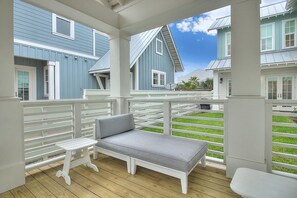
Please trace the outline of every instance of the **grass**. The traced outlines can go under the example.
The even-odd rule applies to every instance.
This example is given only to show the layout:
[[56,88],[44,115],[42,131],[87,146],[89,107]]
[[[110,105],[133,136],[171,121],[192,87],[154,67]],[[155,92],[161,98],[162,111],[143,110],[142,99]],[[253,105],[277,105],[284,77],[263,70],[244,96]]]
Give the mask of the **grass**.
[[[219,121],[199,119],[200,118],[224,118],[223,113],[192,113],[187,115],[188,116],[195,117],[195,119],[191,118],[177,118],[173,119],[174,124],[172,126],[173,130],[172,133],[174,136],[178,136],[188,138],[201,140],[211,142],[222,143],[224,142],[222,138],[211,137],[195,134],[195,132],[200,132],[208,134],[224,135],[224,131],[219,129],[215,129],[207,128],[207,126],[211,126],[224,127],[224,121]],[[272,132],[275,132],[291,134],[297,134],[297,127],[272,126]],[[273,136],[272,141],[275,142],[297,145],[297,138],[293,138]],[[275,152],[297,155],[297,149],[293,148],[286,148],[277,146],[273,146],[272,150]],[[277,156],[273,156],[272,159],[275,162],[297,165],[297,159],[294,159]],[[273,116],[271,121],[278,123],[295,123],[290,117],[282,116]],[[276,166],[273,166],[271,169],[285,172],[297,174],[297,170],[284,168]],[[224,148],[220,146],[209,145],[209,150],[224,152]],[[146,127],[141,130],[159,133],[163,133],[163,129],[158,129]],[[223,156],[211,153],[207,153],[207,155],[216,158],[223,159]],[[184,133],[176,130],[184,130],[194,132],[194,134]],[[180,125],[177,123],[184,123],[193,124],[193,126],[186,126]],[[163,123],[157,123],[152,125],[156,126],[163,127]]]

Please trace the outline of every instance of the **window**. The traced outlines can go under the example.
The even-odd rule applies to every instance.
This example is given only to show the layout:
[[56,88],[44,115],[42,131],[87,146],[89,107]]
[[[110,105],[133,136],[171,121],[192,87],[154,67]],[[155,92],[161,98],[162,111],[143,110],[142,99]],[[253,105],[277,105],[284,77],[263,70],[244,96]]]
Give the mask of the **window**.
[[163,41],[157,38],[156,41],[156,53],[160,55],[163,55]]
[[274,48],[274,23],[268,23],[270,24],[265,24],[261,25],[260,29],[261,33],[261,44],[260,42],[261,51],[266,51],[275,49]]
[[231,32],[226,32],[225,35],[225,44],[226,42],[225,46],[225,50],[226,56],[231,56]]
[[48,67],[44,67],[44,96],[47,97],[49,96],[49,74]]
[[296,45],[296,19],[291,19],[283,22],[283,48],[288,48],[297,46]]
[[166,73],[164,72],[159,71],[155,70],[152,70],[152,86],[155,87],[164,87],[166,83]]
[[74,39],[74,21],[67,19],[63,17],[57,15],[53,13],[52,16],[52,33],[59,36],[70,39]]

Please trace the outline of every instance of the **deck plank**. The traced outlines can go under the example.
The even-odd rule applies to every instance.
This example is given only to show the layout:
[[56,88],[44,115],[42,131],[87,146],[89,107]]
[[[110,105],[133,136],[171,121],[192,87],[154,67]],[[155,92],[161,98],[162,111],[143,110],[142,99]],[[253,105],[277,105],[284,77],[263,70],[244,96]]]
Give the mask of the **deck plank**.
[[67,185],[63,178],[56,177],[56,172],[62,169],[63,165],[63,161],[58,162],[26,173],[26,184],[22,186],[13,189],[7,192],[0,194],[0,198],[25,197],[33,198],[34,197],[62,197],[105,198],[121,198],[141,198],[145,197],[154,198],[183,198],[181,197],[209,198],[217,197],[236,198],[240,196],[234,194],[230,188],[230,184],[231,180],[225,176],[225,170],[219,169],[215,167],[207,166],[205,169],[198,165],[193,172],[189,176],[189,189],[187,195],[182,194],[180,180],[176,178],[166,175],[141,167],[137,167],[137,171],[136,175],[131,175],[127,173],[127,168],[125,162],[114,158],[103,155],[99,155],[98,160],[91,160],[99,167],[99,173],[95,172],[91,169],[84,166],[79,166],[70,170],[71,181],[71,185]]
[[15,188],[9,191],[13,194],[13,196],[16,198],[31,198],[35,197],[29,190],[25,185],[22,185],[22,186]]
[[[75,182],[77,183],[88,190],[92,192],[98,196],[103,198],[107,197],[112,198],[118,198],[122,197],[118,195],[111,191],[96,183],[90,180],[89,178],[79,174],[72,169],[71,169],[69,173],[69,174],[71,178],[71,182]],[[61,170],[62,166],[57,166],[59,167],[53,167],[57,170],[55,171]]]
[[70,198],[77,197],[76,195],[72,193],[68,190],[62,186],[60,185],[55,181],[45,174],[44,172],[40,171],[39,171],[34,170],[29,172],[31,176],[57,197],[66,198]]
[[100,197],[89,191],[85,188],[73,181],[72,181],[71,185],[67,185],[64,180],[65,179],[56,177],[56,172],[58,171],[54,168],[56,167],[60,167],[57,169],[61,169],[63,167],[59,165],[61,164],[51,164],[53,165],[41,168],[45,174],[49,176],[51,179],[55,180],[58,184],[67,189],[78,197],[91,198],[96,197]]
[[13,194],[9,191],[5,192],[0,194],[0,198],[14,198]]
[[36,180],[31,176],[30,175],[26,177],[26,181],[25,185],[35,197],[42,198],[44,198],[55,197],[53,193],[48,190]]

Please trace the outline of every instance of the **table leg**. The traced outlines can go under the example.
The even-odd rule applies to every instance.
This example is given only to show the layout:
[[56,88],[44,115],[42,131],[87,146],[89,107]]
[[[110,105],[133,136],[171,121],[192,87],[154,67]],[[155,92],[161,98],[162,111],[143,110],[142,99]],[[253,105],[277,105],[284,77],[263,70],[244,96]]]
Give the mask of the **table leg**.
[[69,175],[70,163],[71,163],[72,151],[66,151],[66,154],[64,162],[63,171],[59,170],[56,175],[57,177],[61,177],[61,175],[64,179],[66,183],[66,184],[71,185],[71,180]]
[[83,148],[83,153],[84,157],[83,158],[85,159],[83,159],[85,163],[86,166],[93,169],[94,171],[98,172],[98,169],[96,165],[91,163],[89,152],[88,148]]

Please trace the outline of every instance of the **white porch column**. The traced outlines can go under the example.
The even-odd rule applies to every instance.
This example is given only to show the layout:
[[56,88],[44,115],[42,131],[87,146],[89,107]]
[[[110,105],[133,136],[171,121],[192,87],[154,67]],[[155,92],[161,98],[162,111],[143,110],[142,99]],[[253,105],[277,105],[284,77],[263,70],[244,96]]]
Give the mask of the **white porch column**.
[[0,4],[0,64],[1,69],[0,76],[0,193],[7,191],[25,183],[24,158],[23,117],[23,113],[19,98],[14,98],[14,77],[13,32],[13,1],[7,0],[1,0]]
[[130,36],[120,31],[113,33],[110,37],[110,62],[111,66],[110,75],[110,93],[111,97],[117,99],[115,110],[114,114],[123,114],[128,112],[127,98],[130,97]]
[[226,145],[227,157],[226,161],[227,165],[227,176],[232,177],[235,171],[239,167],[248,167],[260,170],[266,170],[265,153],[265,100],[260,95],[260,87],[261,89],[260,77],[260,7],[259,9],[260,0],[250,0],[242,1],[232,0],[231,9],[231,19],[232,23],[231,32],[231,43],[232,55],[231,59],[232,89],[232,95],[229,99],[228,110],[228,124],[227,139],[228,145]]
[[48,99],[51,100],[55,100],[55,62],[50,62],[49,60],[48,65],[48,87],[49,85],[48,90],[49,88],[48,93],[49,91],[48,95]]

